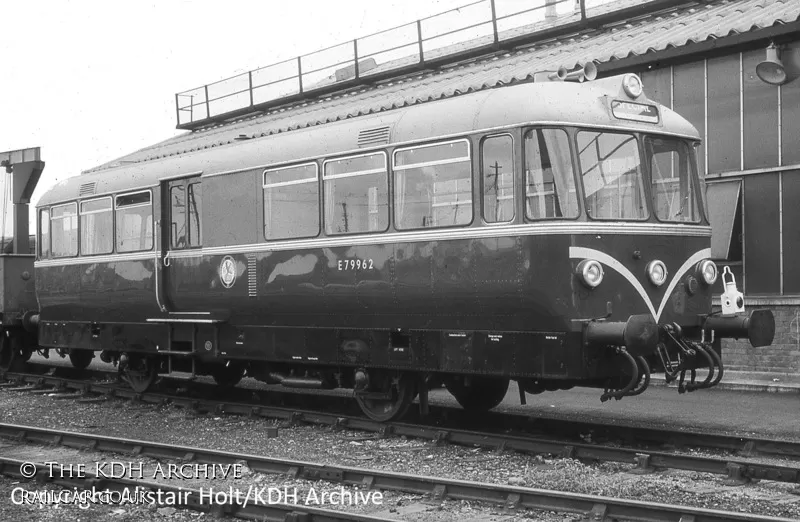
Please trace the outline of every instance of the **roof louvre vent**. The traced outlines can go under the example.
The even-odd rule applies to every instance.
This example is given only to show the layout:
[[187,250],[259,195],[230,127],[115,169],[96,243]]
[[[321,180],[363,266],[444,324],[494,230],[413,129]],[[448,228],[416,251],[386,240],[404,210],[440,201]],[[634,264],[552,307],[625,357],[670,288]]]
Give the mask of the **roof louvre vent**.
[[385,144],[389,143],[390,137],[390,126],[381,127],[370,129],[365,129],[360,131],[358,137],[358,147],[364,147],[374,145]]
[[88,182],[80,185],[79,193],[79,197],[82,197],[92,195],[96,193],[96,188],[97,182]]

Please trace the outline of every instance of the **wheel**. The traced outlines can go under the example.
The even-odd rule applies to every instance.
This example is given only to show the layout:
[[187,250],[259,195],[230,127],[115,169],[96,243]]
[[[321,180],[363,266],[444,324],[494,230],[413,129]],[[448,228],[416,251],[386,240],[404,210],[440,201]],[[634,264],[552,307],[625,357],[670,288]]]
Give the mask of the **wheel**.
[[470,386],[466,386],[463,378],[455,378],[449,381],[446,385],[447,389],[465,410],[477,412],[487,411],[495,407],[501,403],[507,392],[509,384],[509,379],[494,377],[486,377],[472,376]]
[[122,379],[130,385],[132,389],[138,393],[145,393],[155,381],[157,377],[157,362],[150,358],[138,355],[130,355],[128,363],[123,367],[120,368],[120,374]]
[[94,357],[94,352],[90,350],[74,349],[69,349],[69,358],[72,364],[75,368],[83,370],[88,367]]
[[244,365],[233,363],[226,365],[216,365],[211,369],[211,374],[217,384],[224,387],[235,387],[241,380],[245,373],[245,369]]
[[33,352],[24,348],[22,337],[13,333],[8,337],[5,331],[0,331],[0,370],[7,371],[23,371],[25,364],[30,358]]
[[404,374],[397,376],[385,376],[373,391],[379,393],[388,391],[391,396],[391,399],[377,399],[356,393],[356,400],[363,413],[371,419],[380,422],[386,422],[399,419],[406,414],[416,395],[416,386],[412,376]]

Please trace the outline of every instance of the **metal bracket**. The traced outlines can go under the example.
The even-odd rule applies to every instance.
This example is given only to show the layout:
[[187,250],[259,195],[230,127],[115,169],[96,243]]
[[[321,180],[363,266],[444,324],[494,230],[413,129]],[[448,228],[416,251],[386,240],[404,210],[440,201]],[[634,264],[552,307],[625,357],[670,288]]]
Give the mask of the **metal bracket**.
[[447,431],[437,431],[436,433],[433,441],[436,446],[441,445],[448,441],[449,436],[449,432]]
[[635,459],[636,467],[629,471],[629,473],[634,474],[649,474],[654,472],[655,468],[651,464],[651,455],[642,453],[637,453]]
[[727,477],[722,482],[726,485],[743,485],[750,482],[750,478],[746,476],[747,466],[742,464],[729,462],[726,466],[727,472]]
[[447,494],[447,487],[443,484],[439,484],[434,487],[430,494],[430,501],[440,501],[444,500]]
[[608,506],[604,504],[595,504],[592,509],[588,514],[588,520],[594,522],[604,522],[608,513]]
[[507,498],[504,504],[504,510],[509,511],[513,511],[518,508],[521,501],[521,495],[518,493],[511,493]]

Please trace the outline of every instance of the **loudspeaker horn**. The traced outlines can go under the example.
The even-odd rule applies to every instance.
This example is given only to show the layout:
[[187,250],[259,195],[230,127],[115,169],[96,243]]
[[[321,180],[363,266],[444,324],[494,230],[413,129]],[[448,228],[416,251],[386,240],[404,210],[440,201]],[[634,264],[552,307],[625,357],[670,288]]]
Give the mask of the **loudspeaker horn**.
[[[593,62],[589,62],[584,65],[571,72],[566,73],[566,69],[561,79],[565,81],[575,81],[582,82],[587,80],[590,81],[596,79],[597,75],[597,69]],[[559,69],[560,74],[563,68]]]

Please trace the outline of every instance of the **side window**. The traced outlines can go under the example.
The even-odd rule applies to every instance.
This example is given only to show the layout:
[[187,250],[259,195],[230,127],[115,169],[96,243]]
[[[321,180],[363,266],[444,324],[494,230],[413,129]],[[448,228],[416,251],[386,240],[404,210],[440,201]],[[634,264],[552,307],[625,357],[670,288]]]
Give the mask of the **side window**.
[[313,237],[319,235],[319,198],[318,167],[316,162],[302,165],[265,170],[263,174],[264,220],[264,232],[266,240]]
[[533,129],[526,133],[524,142],[525,158],[525,173],[526,215],[528,219],[563,218],[576,218],[579,214],[579,210],[568,137],[565,131],[558,129]]
[[187,247],[186,215],[186,207],[185,188],[181,181],[170,187],[170,205],[171,227],[170,236],[171,248],[175,249],[179,249]]
[[65,257],[78,255],[78,226],[77,203],[68,203],[70,204],[59,205],[51,207],[52,253],[53,257]]
[[110,197],[80,202],[81,255],[107,254],[112,252],[113,244],[112,202]]
[[645,151],[650,168],[654,211],[658,220],[677,222],[692,222],[696,223],[700,221],[700,214],[695,187],[695,179],[694,156],[684,141],[665,137],[659,137],[647,136],[645,140]]
[[385,153],[380,153],[356,156],[324,162],[325,223],[326,231],[330,235],[382,231],[388,229],[388,182],[387,157]]
[[152,250],[153,243],[152,207],[150,191],[116,196],[116,252],[130,252]]
[[189,225],[188,229],[189,235],[189,247],[198,247],[202,246],[201,216],[202,206],[202,190],[200,181],[188,184],[187,199],[187,208],[189,219]]
[[44,209],[40,211],[39,218],[39,254],[41,258],[46,258],[50,256],[50,213],[48,209]]
[[514,217],[514,191],[513,138],[508,135],[503,135],[486,138],[482,143],[482,159],[481,163],[483,190],[483,213],[485,221],[490,223],[511,221]]
[[182,249],[202,246],[202,229],[201,225],[202,199],[201,182],[195,178],[177,180],[169,182],[170,232],[170,249]]
[[469,143],[465,140],[427,145],[394,151],[395,188],[395,214],[397,229],[414,229],[463,225],[469,224],[472,220],[472,180]]

